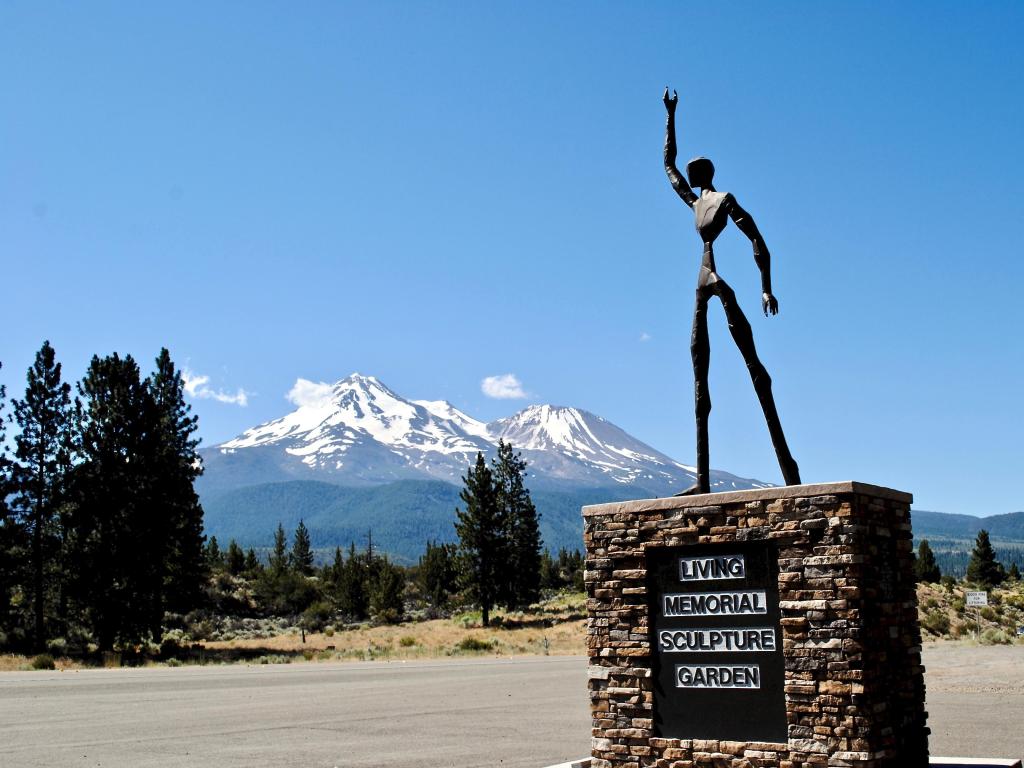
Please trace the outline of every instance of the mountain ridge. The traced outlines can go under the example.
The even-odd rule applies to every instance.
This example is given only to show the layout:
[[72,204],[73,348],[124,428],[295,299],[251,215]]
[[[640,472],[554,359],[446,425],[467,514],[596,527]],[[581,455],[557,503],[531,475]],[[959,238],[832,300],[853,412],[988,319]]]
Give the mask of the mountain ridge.
[[[201,452],[206,470],[200,482],[201,493],[218,493],[258,483],[316,479],[348,486],[379,485],[407,479],[434,479],[456,484],[480,451],[491,458],[500,440],[511,443],[527,462],[531,487],[564,488],[630,486],[649,496],[672,495],[694,484],[695,468],[676,461],[634,437],[602,417],[580,408],[533,404],[512,415],[485,424],[444,400],[406,400],[374,377],[357,373],[322,388],[317,396],[301,401],[293,412],[251,428],[236,437]],[[768,483],[713,469],[711,479],[713,490],[770,487]]]

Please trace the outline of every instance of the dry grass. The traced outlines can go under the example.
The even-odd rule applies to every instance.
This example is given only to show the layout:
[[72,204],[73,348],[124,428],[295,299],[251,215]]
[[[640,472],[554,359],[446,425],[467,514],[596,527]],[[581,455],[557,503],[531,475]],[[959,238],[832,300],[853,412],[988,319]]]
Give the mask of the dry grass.
[[481,627],[479,614],[461,614],[452,618],[379,626],[366,625],[337,631],[330,635],[323,633],[307,634],[304,643],[300,633],[294,630],[272,638],[205,642],[203,646],[211,652],[245,651],[248,657],[257,651],[269,656],[282,655],[309,660],[331,660],[410,659],[464,655],[573,655],[586,653],[586,633],[583,595],[562,595],[536,606],[530,612],[507,614],[496,612],[490,628]]
[[[21,671],[32,671],[31,665],[33,657],[19,654],[0,654],[0,672]],[[87,666],[76,660],[62,657],[55,659],[55,666],[58,671],[81,669]]]

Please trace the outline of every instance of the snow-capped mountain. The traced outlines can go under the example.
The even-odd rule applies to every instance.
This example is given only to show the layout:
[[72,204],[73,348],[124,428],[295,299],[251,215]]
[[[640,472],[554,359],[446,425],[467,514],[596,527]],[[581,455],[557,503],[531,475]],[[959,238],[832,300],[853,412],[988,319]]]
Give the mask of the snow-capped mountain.
[[[206,471],[202,482],[205,492],[285,480],[316,479],[342,485],[376,485],[404,479],[438,479],[458,484],[479,450],[492,456],[500,439],[510,443],[527,459],[531,487],[582,487],[633,486],[638,496],[674,494],[694,483],[694,469],[675,461],[598,416],[576,408],[533,405],[508,418],[484,424],[445,401],[405,400],[372,376],[354,374],[334,384],[329,394],[280,418],[254,427],[233,439],[203,452]],[[712,482],[715,490],[763,487],[767,484],[713,471]]]

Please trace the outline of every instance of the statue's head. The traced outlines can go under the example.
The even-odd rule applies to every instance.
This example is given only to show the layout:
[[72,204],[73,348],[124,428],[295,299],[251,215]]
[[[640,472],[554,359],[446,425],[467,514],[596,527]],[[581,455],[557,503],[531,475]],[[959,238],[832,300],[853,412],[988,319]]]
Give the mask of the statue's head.
[[698,157],[691,160],[686,167],[686,172],[689,183],[691,187],[707,188],[711,183],[714,175],[714,167],[712,161],[705,157]]

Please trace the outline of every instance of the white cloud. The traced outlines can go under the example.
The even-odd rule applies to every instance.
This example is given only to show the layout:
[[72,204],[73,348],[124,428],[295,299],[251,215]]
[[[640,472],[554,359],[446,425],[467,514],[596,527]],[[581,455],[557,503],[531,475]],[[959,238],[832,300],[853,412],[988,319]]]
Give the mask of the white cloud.
[[220,390],[216,390],[209,387],[209,376],[196,373],[186,368],[181,372],[185,392],[191,397],[199,399],[212,399],[219,402],[246,407],[248,403],[249,393],[240,387],[234,394]]
[[299,407],[317,407],[325,405],[330,400],[333,390],[333,385],[322,382],[313,382],[299,377],[293,386],[285,396],[287,400]]
[[640,342],[646,342],[651,340],[652,336],[647,332],[645,331],[640,334],[639,339]]
[[521,383],[513,373],[485,377],[481,383],[481,390],[488,397],[498,399],[519,399],[527,397]]

